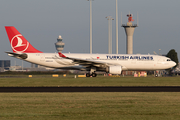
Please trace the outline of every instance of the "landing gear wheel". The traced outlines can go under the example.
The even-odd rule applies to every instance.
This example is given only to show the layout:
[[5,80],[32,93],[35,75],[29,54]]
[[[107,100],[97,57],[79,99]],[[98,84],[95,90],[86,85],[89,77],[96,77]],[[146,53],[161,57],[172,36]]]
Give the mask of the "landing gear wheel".
[[96,77],[98,75],[96,73],[92,73],[92,77]]
[[90,77],[90,73],[86,73],[86,77]]

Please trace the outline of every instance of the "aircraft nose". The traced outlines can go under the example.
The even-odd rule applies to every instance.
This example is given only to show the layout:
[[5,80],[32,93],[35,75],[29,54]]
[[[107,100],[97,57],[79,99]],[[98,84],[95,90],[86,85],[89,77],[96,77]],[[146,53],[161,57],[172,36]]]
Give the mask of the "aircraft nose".
[[176,64],[173,60],[172,62],[172,66],[173,68]]

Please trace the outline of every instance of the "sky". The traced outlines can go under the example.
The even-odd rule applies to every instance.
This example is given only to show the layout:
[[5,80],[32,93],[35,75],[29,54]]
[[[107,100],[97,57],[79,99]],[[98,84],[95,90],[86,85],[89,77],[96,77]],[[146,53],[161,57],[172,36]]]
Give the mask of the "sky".
[[[4,51],[12,51],[4,26],[13,26],[37,49],[43,52],[52,53],[57,52],[54,45],[57,41],[57,37],[61,35],[65,44],[64,48],[63,53],[89,53],[90,51],[89,43],[90,29],[90,5],[89,1],[85,0],[28,0],[30,1],[22,0],[0,0],[0,5],[0,60],[11,60],[11,65],[21,65],[22,61],[8,56]],[[154,54],[153,51],[159,54],[159,48],[161,54],[167,54],[171,49],[175,49],[178,54],[178,58],[180,59],[180,40],[179,36],[180,32],[180,26],[179,22],[180,18],[180,0],[118,0],[118,13],[119,45],[119,51],[118,49],[119,54],[126,54],[126,35],[123,27],[121,27],[121,12],[122,14],[122,23],[126,24],[127,20],[127,16],[126,16],[129,12],[133,14],[134,21],[133,24],[137,24],[137,12],[138,14],[138,26],[139,27],[135,28],[133,39],[133,54]],[[115,19],[112,21],[112,35],[113,53],[116,53],[116,20],[115,22],[116,14],[116,0],[94,0],[92,3],[92,27],[93,53],[108,53],[108,23],[107,16],[111,16]],[[24,62],[24,67],[30,67],[30,63]]]

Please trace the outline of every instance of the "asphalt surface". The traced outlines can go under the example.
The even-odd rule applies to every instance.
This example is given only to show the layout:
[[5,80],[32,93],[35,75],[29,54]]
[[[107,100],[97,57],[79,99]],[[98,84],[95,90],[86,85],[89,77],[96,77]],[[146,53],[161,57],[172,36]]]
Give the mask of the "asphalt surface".
[[0,91],[1,93],[12,92],[12,93],[15,92],[180,92],[180,86],[122,86],[114,86],[96,87],[88,87],[84,86],[82,87],[0,87]]

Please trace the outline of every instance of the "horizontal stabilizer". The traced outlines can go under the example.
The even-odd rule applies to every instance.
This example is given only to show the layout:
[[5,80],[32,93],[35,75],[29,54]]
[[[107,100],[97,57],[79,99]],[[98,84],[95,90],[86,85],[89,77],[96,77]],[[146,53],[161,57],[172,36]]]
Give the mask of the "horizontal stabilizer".
[[9,56],[18,58],[22,59],[26,59],[28,57],[26,53],[18,53],[10,52],[6,52]]

